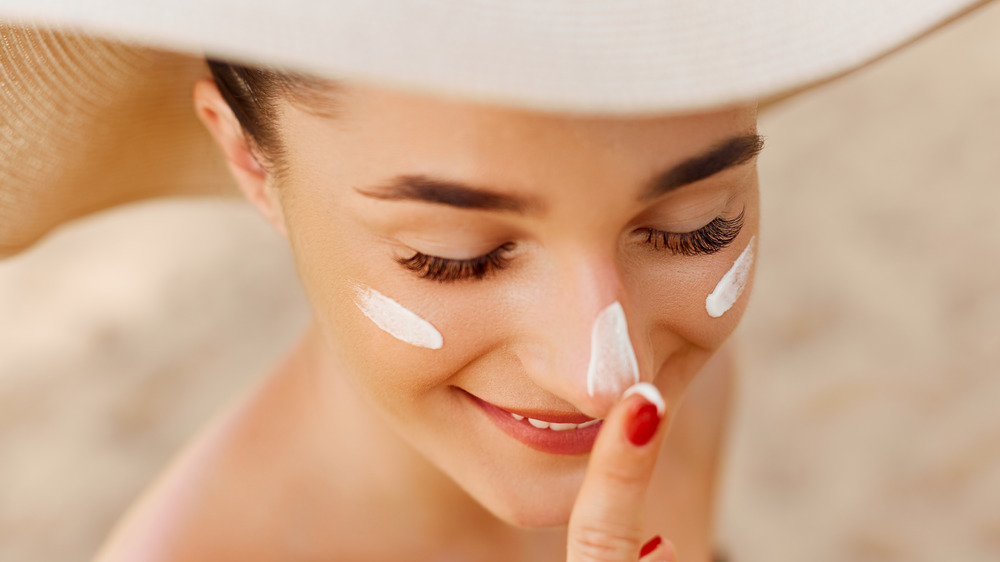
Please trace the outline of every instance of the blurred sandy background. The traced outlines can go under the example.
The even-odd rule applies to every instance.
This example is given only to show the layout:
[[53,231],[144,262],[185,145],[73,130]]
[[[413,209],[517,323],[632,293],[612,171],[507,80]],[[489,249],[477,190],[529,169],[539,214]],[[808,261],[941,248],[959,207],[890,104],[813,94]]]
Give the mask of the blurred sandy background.
[[[769,140],[760,164],[765,218],[756,293],[740,333],[746,362],[723,488],[720,539],[737,562],[1000,561],[1000,77],[1000,4],[985,12],[849,78],[785,103],[762,117],[760,128]],[[176,451],[223,404],[270,368],[299,333],[308,316],[286,250],[247,206],[237,202],[173,201],[127,207],[71,225],[28,253],[0,263],[0,561],[87,560],[127,505]]]

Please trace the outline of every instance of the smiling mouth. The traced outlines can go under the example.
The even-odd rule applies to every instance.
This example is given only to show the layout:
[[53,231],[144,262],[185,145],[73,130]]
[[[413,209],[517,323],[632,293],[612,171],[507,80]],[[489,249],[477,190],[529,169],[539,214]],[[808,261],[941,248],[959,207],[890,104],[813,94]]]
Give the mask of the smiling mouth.
[[500,429],[509,436],[535,450],[551,454],[574,455],[589,453],[592,448],[603,420],[573,413],[512,411],[493,404],[466,392],[471,401]]
[[525,420],[533,427],[539,429],[549,429],[555,431],[568,431],[586,428],[601,422],[601,419],[593,419],[579,424],[573,423],[569,423],[549,422],[517,414],[512,412],[508,412],[514,420],[519,421]]

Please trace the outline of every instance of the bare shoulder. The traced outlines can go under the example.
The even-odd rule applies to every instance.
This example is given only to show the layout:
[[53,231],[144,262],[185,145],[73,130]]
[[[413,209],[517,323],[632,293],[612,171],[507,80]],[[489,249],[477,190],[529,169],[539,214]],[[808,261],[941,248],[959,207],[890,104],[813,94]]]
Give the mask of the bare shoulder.
[[101,562],[231,560],[251,561],[281,559],[279,552],[287,552],[282,524],[289,519],[277,516],[287,512],[283,505],[288,491],[284,486],[292,476],[285,478],[295,461],[294,445],[282,435],[294,421],[281,416],[282,378],[276,374],[235,403],[210,424],[176,459],[134,505],[120,522],[95,559]]

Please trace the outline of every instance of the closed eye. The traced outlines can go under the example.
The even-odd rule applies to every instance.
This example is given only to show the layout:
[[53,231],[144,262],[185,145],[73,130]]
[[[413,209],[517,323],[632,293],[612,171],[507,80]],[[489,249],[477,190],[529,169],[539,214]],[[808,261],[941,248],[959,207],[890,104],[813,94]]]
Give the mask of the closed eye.
[[717,217],[700,229],[691,232],[681,233],[667,232],[650,228],[644,228],[636,231],[645,236],[645,242],[649,244],[656,250],[668,250],[675,254],[687,256],[714,254],[731,244],[738,236],[744,224],[745,207],[736,218],[729,219]]
[[508,253],[514,249],[515,243],[509,242],[498,247],[487,254],[473,258],[459,260],[428,255],[418,252],[407,258],[401,258],[397,260],[405,268],[417,273],[419,277],[441,282],[451,282],[466,279],[482,279],[493,273],[506,267],[509,261]]
[[[737,217],[729,219],[719,216],[700,229],[684,233],[668,232],[650,228],[640,229],[636,231],[644,237],[644,242],[650,245],[656,250],[668,250],[675,254],[687,256],[714,254],[728,246],[738,237],[744,224],[745,208]],[[480,280],[506,267],[510,260],[508,255],[515,247],[514,243],[508,242],[484,255],[468,259],[453,259],[434,256],[418,252],[409,257],[400,258],[396,261],[422,278],[445,283],[469,279]]]

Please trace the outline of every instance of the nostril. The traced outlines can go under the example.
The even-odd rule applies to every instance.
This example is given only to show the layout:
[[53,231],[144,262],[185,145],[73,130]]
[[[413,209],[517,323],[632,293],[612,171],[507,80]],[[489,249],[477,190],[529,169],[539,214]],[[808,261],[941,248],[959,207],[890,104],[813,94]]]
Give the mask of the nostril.
[[587,388],[589,396],[610,395],[616,400],[627,388],[639,381],[638,365],[629,335],[628,326],[623,307],[616,301],[600,312],[594,322],[591,335],[591,350],[587,376]]

